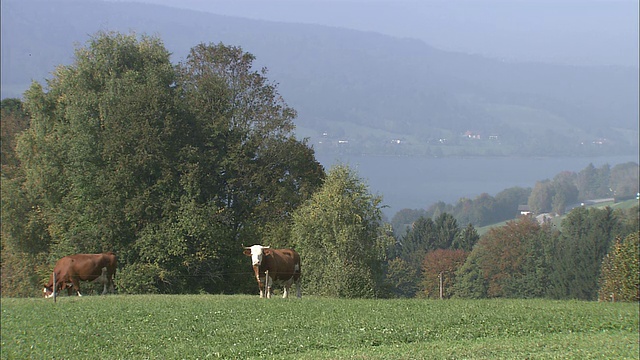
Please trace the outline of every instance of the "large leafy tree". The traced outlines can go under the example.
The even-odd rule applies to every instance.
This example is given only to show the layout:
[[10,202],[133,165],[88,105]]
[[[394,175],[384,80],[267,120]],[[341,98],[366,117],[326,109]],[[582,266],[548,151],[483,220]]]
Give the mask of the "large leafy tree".
[[509,222],[504,226],[492,229],[481,238],[457,274],[456,295],[462,297],[507,297],[526,298],[544,296],[547,290],[548,276],[550,267],[549,258],[555,233],[550,226],[541,226],[533,218],[523,217],[518,220]]
[[302,258],[304,283],[308,292],[320,295],[343,297],[374,297],[379,295],[383,282],[383,266],[387,249],[393,242],[390,232],[381,225],[381,197],[370,193],[366,184],[348,166],[338,165],[330,170],[320,190],[315,193],[312,198],[295,212],[292,233],[293,241]]
[[531,188],[512,187],[499,192],[495,197],[496,207],[495,205],[496,213],[494,217],[493,216],[494,221],[498,222],[513,219],[517,213],[518,205],[528,204],[528,199],[531,193]]
[[15,153],[17,135],[29,127],[29,118],[23,109],[22,102],[18,99],[7,98],[2,100],[0,104],[1,138],[0,136],[1,152],[1,167],[2,175],[8,178],[12,178],[16,176],[16,172],[19,167],[19,161]]
[[18,152],[25,178],[16,195],[27,205],[27,219],[33,219],[35,232],[26,241],[36,242],[53,259],[74,252],[116,251],[123,266],[119,284],[122,291],[228,291],[222,277],[238,274],[242,257],[238,249],[242,241],[253,241],[268,230],[282,238],[288,232],[292,211],[320,185],[323,172],[306,143],[298,141],[292,135],[294,111],[287,106],[263,71],[252,71],[253,56],[236,47],[202,44],[195,47],[184,63],[174,66],[169,60],[169,53],[158,38],[100,32],[89,41],[88,46],[77,49],[73,65],[59,67],[45,89],[35,82],[26,94],[26,108],[31,117],[31,126],[20,138]]
[[42,268],[40,264],[44,262],[44,252],[47,248],[48,240],[44,226],[40,219],[41,213],[34,210],[21,185],[25,181],[15,149],[18,136],[29,127],[29,118],[23,107],[23,103],[18,99],[3,99],[0,105],[0,115],[2,132],[0,141],[2,146],[1,163],[1,192],[2,204],[0,225],[1,239],[1,274],[2,294],[8,296],[32,296],[39,290],[40,280],[38,274]]
[[553,185],[549,179],[542,181],[538,181],[533,188],[528,200],[528,204],[530,208],[535,214],[539,214],[549,212],[552,210],[552,201],[554,193]]
[[639,167],[638,163],[632,162],[615,165],[611,170],[609,185],[612,190],[616,200],[623,200],[633,198],[638,194],[640,185],[639,178]]
[[567,206],[575,203],[578,199],[578,190],[575,184],[576,174],[572,172],[565,171],[556,175],[553,180],[554,194],[552,200],[552,210],[558,214],[563,214]]
[[576,186],[578,190],[578,200],[588,200],[608,197],[612,195],[611,191],[609,187],[610,167],[607,163],[599,168],[595,168],[593,164],[590,164],[578,173],[576,179]]
[[463,250],[437,249],[426,254],[423,260],[422,267],[422,284],[423,286],[421,294],[428,298],[439,298],[442,291],[442,298],[450,298],[453,294],[453,285],[456,281],[456,272],[464,263],[468,254]]
[[48,84],[48,92],[35,82],[26,94],[26,106],[32,118],[31,127],[21,139],[19,150],[26,177],[25,186],[40,205],[52,239],[52,254],[56,257],[74,252],[92,252],[113,250],[127,258],[137,232],[162,217],[169,189],[177,182],[177,174],[171,166],[188,134],[182,131],[183,124],[172,85],[175,81],[173,68],[169,60],[169,54],[158,39],[144,37],[139,41],[133,36],[102,34],[91,39],[88,47],[76,50],[76,62],[72,65],[59,67]]

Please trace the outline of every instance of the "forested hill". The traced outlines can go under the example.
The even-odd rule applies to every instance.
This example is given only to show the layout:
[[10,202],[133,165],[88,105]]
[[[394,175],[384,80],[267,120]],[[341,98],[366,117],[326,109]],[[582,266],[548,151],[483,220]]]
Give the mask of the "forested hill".
[[504,62],[470,55],[441,51],[417,40],[396,38],[374,33],[319,26],[251,20],[131,2],[74,1],[70,0],[36,1],[2,1],[2,97],[19,97],[33,79],[41,83],[58,65],[72,63],[74,44],[81,44],[98,31],[134,32],[160,36],[177,61],[183,59],[191,47],[201,42],[238,45],[257,57],[256,64],[269,68],[269,78],[275,81],[288,104],[298,110],[297,129],[298,137],[310,137],[317,151],[338,151],[356,153],[390,153],[439,156],[455,155],[556,155],[637,154],[638,145],[638,69],[618,67],[586,67]]

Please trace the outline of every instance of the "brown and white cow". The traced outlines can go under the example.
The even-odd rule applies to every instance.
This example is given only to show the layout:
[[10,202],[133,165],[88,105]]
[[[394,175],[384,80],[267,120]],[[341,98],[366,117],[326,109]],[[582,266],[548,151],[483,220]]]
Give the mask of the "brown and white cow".
[[289,249],[272,249],[268,246],[254,245],[250,247],[244,247],[244,254],[251,257],[255,276],[258,283],[261,298],[266,297],[271,298],[271,285],[275,283],[284,285],[284,289],[283,298],[287,298],[292,284],[296,283],[297,297],[301,298],[301,287],[300,283],[301,269],[300,256],[295,250]]
[[111,292],[114,292],[114,285],[113,281],[115,276],[117,264],[117,259],[115,254],[111,252],[97,254],[79,254],[62,257],[56,264],[49,281],[43,289],[45,298],[49,298],[53,296],[54,284],[54,272],[55,274],[55,281],[56,293],[67,287],[68,294],[72,295],[72,290],[76,291],[78,296],[82,296],[80,290],[79,281],[97,281],[105,286],[102,294],[106,294],[108,287]]

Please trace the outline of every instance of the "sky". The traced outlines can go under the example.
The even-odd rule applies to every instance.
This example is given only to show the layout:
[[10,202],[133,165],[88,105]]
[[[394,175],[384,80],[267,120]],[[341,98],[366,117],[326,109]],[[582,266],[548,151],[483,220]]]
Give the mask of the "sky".
[[272,21],[305,23],[377,32],[393,36],[419,39],[439,49],[481,55],[506,61],[529,61],[576,65],[617,65],[638,67],[638,0],[632,0],[406,0],[402,1],[376,0],[144,0],[137,0],[141,2],[204,11],[225,15]]

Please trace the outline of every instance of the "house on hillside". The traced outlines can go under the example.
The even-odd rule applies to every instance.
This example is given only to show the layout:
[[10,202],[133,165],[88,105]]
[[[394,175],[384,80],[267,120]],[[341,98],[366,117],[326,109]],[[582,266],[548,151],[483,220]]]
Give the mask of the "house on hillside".
[[532,213],[528,205],[520,205],[519,204],[518,209],[519,216],[531,215]]
[[464,133],[464,137],[465,137],[469,139],[475,139],[477,140],[481,139],[481,135],[479,133],[469,130]]

